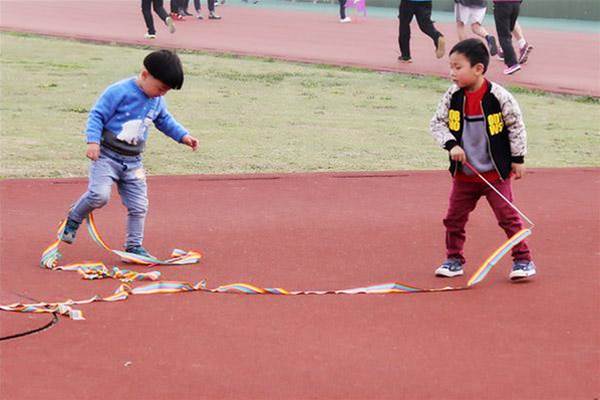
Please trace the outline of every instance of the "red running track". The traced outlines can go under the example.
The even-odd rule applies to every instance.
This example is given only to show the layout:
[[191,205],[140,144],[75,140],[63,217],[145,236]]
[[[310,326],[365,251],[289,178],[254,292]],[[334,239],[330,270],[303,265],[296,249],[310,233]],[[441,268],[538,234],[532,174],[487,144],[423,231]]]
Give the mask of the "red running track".
[[[509,259],[502,260],[481,284],[471,290],[448,293],[385,295],[279,297],[199,293],[135,296],[123,302],[82,305],[87,321],[60,320],[58,324],[42,333],[0,343],[0,399],[238,399],[242,398],[341,399],[592,399],[599,396],[600,337],[598,333],[600,213],[600,169],[540,169],[515,184],[517,205],[537,223],[530,241],[540,273],[531,283],[515,284],[508,282]],[[154,177],[149,180],[150,205],[145,244],[159,257],[176,247],[202,250],[207,257],[197,266],[160,267],[167,280],[198,281],[206,277],[209,286],[238,282],[291,289],[346,288],[393,281],[431,287],[465,283],[466,277],[450,281],[433,277],[433,267],[443,258],[443,218],[450,184],[446,171],[343,174]],[[86,188],[86,179],[1,180],[0,304],[30,298],[52,301],[108,294],[117,287],[117,281],[83,281],[76,274],[38,269],[39,254],[49,242],[67,206]],[[468,223],[467,274],[472,273],[481,260],[506,239],[483,201]],[[117,248],[123,237],[125,214],[116,194],[109,206],[95,215],[107,242]],[[82,230],[75,245],[66,248],[64,263],[86,260],[119,261],[95,246]],[[49,316],[29,316],[0,312],[0,335],[45,324]]]
[[[228,6],[218,9],[224,20],[196,22],[193,18],[177,24],[177,33],[171,36],[158,20],[158,39],[151,42],[143,39],[145,29],[138,1],[80,1],[64,0],[42,1],[0,0],[0,29],[8,31],[30,32],[104,42],[159,46],[272,57],[287,60],[364,67],[377,70],[443,76],[448,76],[448,58],[435,59],[432,42],[414,26],[412,45],[414,63],[409,65],[398,63],[397,20],[380,18],[360,18],[350,24],[340,25],[335,15],[306,12]],[[536,47],[523,71],[509,77],[502,75],[503,63],[493,59],[488,77],[500,83],[569,94],[600,96],[600,34],[531,29],[525,26],[527,38]],[[439,24],[439,28],[446,34],[450,45],[456,42],[455,27],[451,24]]]

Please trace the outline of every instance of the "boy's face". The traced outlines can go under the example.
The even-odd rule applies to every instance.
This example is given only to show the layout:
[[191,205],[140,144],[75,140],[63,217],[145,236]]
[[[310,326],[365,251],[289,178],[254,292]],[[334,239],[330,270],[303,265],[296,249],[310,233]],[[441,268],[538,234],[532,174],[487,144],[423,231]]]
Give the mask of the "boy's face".
[[150,98],[162,96],[166,94],[171,88],[167,85],[152,76],[147,70],[143,69],[141,73],[138,81],[140,87],[145,94]]
[[483,64],[479,63],[472,66],[468,58],[462,53],[455,52],[450,55],[450,79],[461,88],[471,89],[477,86],[481,79],[483,79],[484,68]]

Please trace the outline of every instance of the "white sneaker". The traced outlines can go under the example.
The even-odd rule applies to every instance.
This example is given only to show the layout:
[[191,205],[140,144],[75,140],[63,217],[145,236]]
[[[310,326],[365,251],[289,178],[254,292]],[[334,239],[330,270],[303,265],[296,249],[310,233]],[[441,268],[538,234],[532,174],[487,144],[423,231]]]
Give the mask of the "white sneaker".
[[536,267],[533,261],[523,260],[518,260],[513,263],[512,269],[509,275],[509,277],[512,281],[526,279],[536,275]]
[[146,33],[144,36],[145,39],[156,39],[156,34],[152,34]]
[[521,70],[521,68],[520,64],[516,64],[512,66],[505,69],[504,69],[503,73],[506,75],[511,75],[515,73],[520,70]]
[[436,276],[447,277],[451,278],[458,276],[462,276],[464,272],[461,261],[457,259],[450,258],[443,262],[441,266],[436,269],[435,274]]
[[175,26],[173,20],[169,15],[165,20],[165,24],[167,25],[168,30],[170,33],[174,33],[176,29],[175,30]]
[[342,19],[340,19],[340,23],[350,23],[352,21],[350,17],[346,17]]

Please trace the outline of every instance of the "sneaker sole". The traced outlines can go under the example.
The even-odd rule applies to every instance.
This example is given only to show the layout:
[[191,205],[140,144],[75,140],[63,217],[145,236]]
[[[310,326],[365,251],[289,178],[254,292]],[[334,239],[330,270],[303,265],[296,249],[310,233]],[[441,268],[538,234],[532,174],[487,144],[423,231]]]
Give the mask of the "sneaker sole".
[[58,238],[63,242],[69,244],[73,244],[74,240],[74,238],[70,238],[64,237],[62,235]]
[[445,45],[446,45],[444,36],[441,36],[438,38],[437,45],[435,52],[437,58],[439,59],[443,57],[445,53]]
[[530,54],[533,49],[533,46],[528,46],[521,58],[520,56],[519,62],[520,64],[524,64],[527,62],[529,54]]
[[446,270],[447,269],[439,269],[435,271],[435,276],[442,277],[446,277],[450,278],[454,277],[461,276],[465,273],[464,272],[463,270],[454,272]]
[[517,72],[521,70],[520,64],[519,67],[517,67],[508,71],[508,69],[503,72],[505,76],[506,75],[512,75]]
[[175,33],[176,28],[175,27],[172,17],[167,17],[166,21],[165,21],[168,28],[168,30],[171,34]]
[[514,281],[523,280],[530,278],[536,275],[536,271],[531,272],[521,271],[514,271],[509,274],[509,276],[510,280]]

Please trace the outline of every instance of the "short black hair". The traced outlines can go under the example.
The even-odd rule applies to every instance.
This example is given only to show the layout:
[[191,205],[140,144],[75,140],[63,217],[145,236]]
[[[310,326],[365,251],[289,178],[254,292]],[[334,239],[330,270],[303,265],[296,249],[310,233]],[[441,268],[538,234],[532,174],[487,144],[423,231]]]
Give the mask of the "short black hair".
[[489,63],[490,56],[487,48],[483,42],[479,39],[471,38],[459,42],[451,49],[450,54],[457,53],[464,55],[469,61],[471,66],[481,63],[484,67],[484,73],[487,71]]
[[169,50],[164,49],[155,51],[147,55],[144,59],[143,64],[146,69],[152,76],[171,88],[178,90],[183,86],[184,78],[184,74],[181,61],[176,53]]

